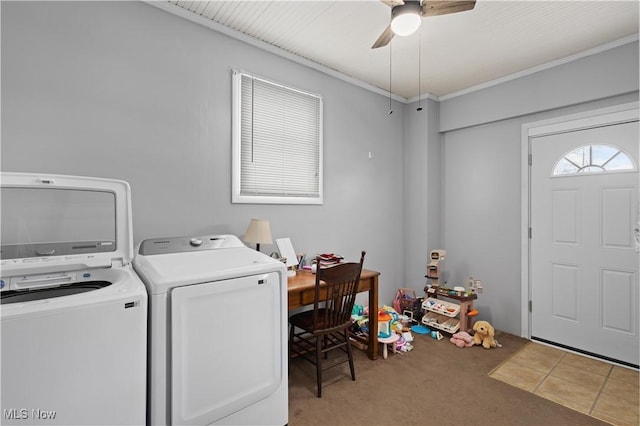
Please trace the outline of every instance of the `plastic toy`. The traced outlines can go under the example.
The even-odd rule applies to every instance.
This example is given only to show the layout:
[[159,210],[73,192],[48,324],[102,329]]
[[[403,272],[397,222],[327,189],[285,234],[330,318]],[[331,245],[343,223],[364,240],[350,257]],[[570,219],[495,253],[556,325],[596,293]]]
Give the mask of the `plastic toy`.
[[440,272],[441,266],[442,268],[441,262],[444,261],[446,254],[446,250],[432,250],[430,253],[430,261],[427,266],[426,277],[432,281],[432,286],[439,287]]
[[378,312],[378,338],[381,338],[385,339],[391,337],[392,332],[391,331],[390,323],[392,319],[392,315],[382,310]]
[[418,334],[425,335],[429,334],[431,333],[431,329],[423,325],[413,325],[410,330]]
[[410,343],[413,341],[413,337],[410,332],[405,332],[400,335],[400,339],[395,343],[396,346],[396,350],[402,352],[407,352],[412,350],[414,346]]
[[416,299],[416,295],[414,289],[405,288],[401,288],[397,290],[396,295],[393,301],[393,306],[394,310],[398,313],[402,312],[405,310],[412,310],[414,306]]

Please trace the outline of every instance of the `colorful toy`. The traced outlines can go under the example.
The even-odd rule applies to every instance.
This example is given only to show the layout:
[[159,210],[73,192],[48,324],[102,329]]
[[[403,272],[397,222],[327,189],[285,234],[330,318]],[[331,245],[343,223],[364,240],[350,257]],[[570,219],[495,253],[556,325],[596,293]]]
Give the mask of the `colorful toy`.
[[430,253],[430,261],[427,266],[426,277],[431,280],[431,285],[435,287],[439,287],[440,283],[439,284],[440,274],[440,270],[442,266],[440,262],[444,261],[446,254],[446,250],[432,250]]
[[400,335],[400,339],[396,342],[396,350],[402,352],[407,352],[412,350],[414,346],[410,343],[413,341],[413,337],[410,332],[404,332]]
[[378,338],[386,339],[391,337],[392,333],[390,323],[392,319],[392,315],[391,315],[383,310],[378,311]]
[[481,344],[486,349],[488,349],[497,347],[497,343],[494,338],[495,332],[494,328],[489,322],[485,321],[478,321],[473,325],[473,329],[475,333],[473,337],[473,342],[476,346]]
[[405,310],[413,310],[415,303],[416,299],[416,295],[414,289],[405,288],[401,288],[397,290],[396,295],[393,301],[393,307],[396,312],[399,313],[403,312]]
[[459,347],[470,347],[474,345],[474,338],[465,331],[461,331],[456,333],[450,338],[450,342],[453,343]]

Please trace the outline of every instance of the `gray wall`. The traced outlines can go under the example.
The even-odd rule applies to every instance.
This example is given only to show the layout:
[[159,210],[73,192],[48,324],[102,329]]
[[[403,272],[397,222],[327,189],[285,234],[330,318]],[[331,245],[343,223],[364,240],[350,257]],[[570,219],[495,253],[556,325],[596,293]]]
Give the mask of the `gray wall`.
[[441,102],[440,131],[445,132],[461,128],[488,123],[512,117],[524,116],[588,102],[638,90],[638,41],[592,55],[573,60],[551,68],[462,96],[454,97]]
[[[128,180],[133,189],[134,241],[161,236],[218,233],[242,234],[252,216],[270,219],[275,237],[291,236],[295,249],[312,254],[331,250],[355,259],[360,249],[368,250],[366,266],[382,272],[380,303],[390,303],[397,287],[410,287],[422,292],[428,251],[440,248],[448,250],[444,279],[451,285],[462,283],[470,274],[484,281],[486,287],[477,304],[482,319],[490,320],[499,329],[520,335],[520,228],[521,124],[638,99],[638,42],[503,84],[443,101],[422,101],[423,111],[417,113],[415,104],[393,106],[394,114],[388,115],[388,99],[186,21],[149,5],[131,2],[10,3],[2,1],[2,170],[88,175]],[[325,133],[325,204],[321,206],[234,205],[230,203],[231,68],[241,69],[324,95]],[[262,251],[270,252],[276,247],[266,245]]]
[[479,318],[490,321],[496,328],[518,335],[521,330],[521,200],[522,146],[521,133],[523,124],[565,115],[638,100],[638,41],[493,87],[440,102],[442,148],[442,248],[447,250],[445,279],[451,285],[462,285],[470,275],[483,281],[484,289],[476,304],[480,312]]
[[[368,251],[364,266],[382,272],[380,302],[389,303],[403,279],[403,151],[404,127],[402,113],[388,115],[388,99],[228,37],[139,2],[11,2],[2,2],[2,170],[83,175],[122,179],[131,183],[135,242],[152,237],[222,233],[242,235],[252,217],[269,218],[274,238],[289,236],[297,251],[310,253],[336,252],[356,261],[362,248]],[[241,69],[324,96],[324,118],[325,204],[320,206],[231,205],[231,68]],[[267,245],[262,250],[269,253],[276,247]]]
[[441,174],[441,150],[442,146],[438,129],[439,109],[438,101],[424,100],[419,103],[423,111],[417,111],[417,104],[405,105],[404,111],[406,127],[405,154],[405,212],[404,225],[406,253],[406,271],[404,287],[414,288],[420,297],[425,283],[426,267],[430,250],[441,248]]

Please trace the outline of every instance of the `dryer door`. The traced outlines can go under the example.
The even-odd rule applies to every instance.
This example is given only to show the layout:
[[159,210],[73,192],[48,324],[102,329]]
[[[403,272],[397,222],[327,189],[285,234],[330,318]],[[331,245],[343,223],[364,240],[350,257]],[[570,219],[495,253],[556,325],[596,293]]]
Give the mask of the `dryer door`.
[[172,424],[209,424],[241,410],[271,395],[283,381],[282,361],[284,332],[282,327],[280,283],[278,273],[269,273],[176,288],[171,291],[171,412]]

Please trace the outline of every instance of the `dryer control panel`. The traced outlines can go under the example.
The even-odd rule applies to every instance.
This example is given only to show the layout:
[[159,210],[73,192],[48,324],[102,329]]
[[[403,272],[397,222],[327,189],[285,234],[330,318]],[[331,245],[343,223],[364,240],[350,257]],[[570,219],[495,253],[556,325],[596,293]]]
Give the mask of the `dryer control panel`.
[[138,253],[145,256],[163,254],[200,251],[203,250],[211,250],[229,248],[245,247],[243,243],[234,235],[213,235],[209,236],[187,237],[176,237],[149,239],[143,241],[140,245]]

